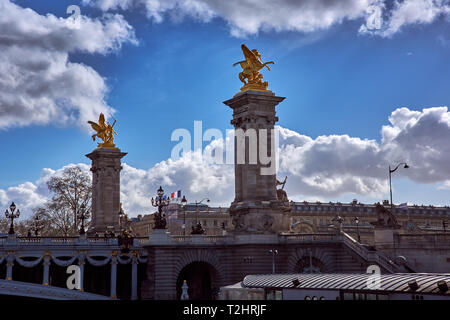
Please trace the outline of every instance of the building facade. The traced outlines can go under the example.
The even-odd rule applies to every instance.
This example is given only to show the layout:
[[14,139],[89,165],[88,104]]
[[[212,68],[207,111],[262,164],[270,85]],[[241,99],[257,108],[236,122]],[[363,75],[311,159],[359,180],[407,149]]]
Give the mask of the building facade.
[[[221,235],[232,229],[231,217],[230,217],[228,208],[212,207],[203,204],[199,205],[192,204],[188,204],[184,207],[180,204],[176,203],[172,203],[163,208],[167,221],[167,227],[169,232],[173,235],[190,235],[192,231],[192,227],[196,226],[199,221],[206,235]],[[153,230],[154,224],[153,214],[142,215],[132,219],[130,226],[133,234],[139,237],[146,236],[148,237]]]
[[[376,204],[363,204],[354,199],[351,203],[331,202],[290,202],[290,232],[306,234],[335,232],[337,225],[334,220],[338,214],[343,218],[342,230],[357,239],[359,234],[362,243],[374,245],[374,232],[375,228],[373,224],[377,219],[375,210]],[[174,203],[164,208],[168,221],[168,230],[173,235],[189,235],[196,224],[200,222],[208,235],[222,235],[233,230],[232,218],[229,213],[229,208],[213,207],[202,205],[189,204],[183,208],[180,204]],[[444,230],[444,222],[450,223],[450,207],[446,206],[442,207],[418,205],[408,205],[406,209],[394,205],[393,211],[401,227],[398,232],[404,234],[427,234],[435,232],[450,232],[448,228]],[[149,236],[153,228],[153,214],[133,218],[131,225],[134,234],[139,237]],[[382,202],[385,208],[391,209],[389,204],[386,200]],[[354,219],[358,217],[358,225]],[[186,224],[186,230],[182,227]]]

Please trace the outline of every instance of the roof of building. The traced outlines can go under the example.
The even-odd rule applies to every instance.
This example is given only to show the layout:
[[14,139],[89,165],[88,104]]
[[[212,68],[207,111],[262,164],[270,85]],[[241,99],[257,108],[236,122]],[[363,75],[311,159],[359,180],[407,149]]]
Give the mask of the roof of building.
[[[450,295],[450,289],[445,292],[441,292],[438,286],[438,282],[445,281],[449,289],[450,287],[450,273],[446,274],[416,273],[399,273],[395,274],[380,274],[380,286],[376,290],[368,288],[368,280],[371,274],[280,274],[258,275],[249,275],[245,277],[242,283],[242,287],[253,288],[257,287],[262,288],[286,288],[309,289],[323,289],[375,291],[422,293],[433,293]],[[416,281],[418,287],[415,291],[410,288],[409,283]],[[296,278],[300,283],[296,287],[293,282]]]

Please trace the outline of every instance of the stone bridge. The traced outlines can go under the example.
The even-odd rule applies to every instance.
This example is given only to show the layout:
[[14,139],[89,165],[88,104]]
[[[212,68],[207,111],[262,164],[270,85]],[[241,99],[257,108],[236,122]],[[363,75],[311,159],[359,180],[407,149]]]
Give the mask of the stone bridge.
[[[32,297],[37,297],[41,291],[44,299],[51,298],[54,292],[54,298],[74,297],[99,298],[139,299],[140,293],[140,285],[145,278],[146,268],[146,253],[140,244],[140,239],[135,239],[128,252],[123,252],[116,238],[87,238],[86,236],[72,237],[18,237],[11,235],[0,239],[0,279],[5,279],[0,288],[0,295],[14,295],[14,288],[16,288],[17,294],[26,296],[26,293],[33,292]],[[80,289],[69,293],[66,282],[69,276],[66,269],[73,264],[79,267]],[[95,295],[81,295],[81,293],[90,293]],[[28,288],[24,283],[30,284]],[[10,283],[16,283],[12,287]]]
[[275,273],[296,273],[309,272],[332,273],[365,273],[369,265],[377,264],[383,273],[393,273],[403,269],[381,253],[376,251],[372,251],[359,243],[345,233],[335,234],[298,234],[207,236],[200,235],[190,236],[172,236],[163,230],[154,230],[148,242],[143,244],[148,253],[147,278],[144,282],[143,287],[142,297],[146,299],[179,299],[181,294],[181,286],[185,279],[190,286],[190,295],[192,299],[212,299],[221,286],[233,284],[240,281],[248,274],[271,274],[274,267]]

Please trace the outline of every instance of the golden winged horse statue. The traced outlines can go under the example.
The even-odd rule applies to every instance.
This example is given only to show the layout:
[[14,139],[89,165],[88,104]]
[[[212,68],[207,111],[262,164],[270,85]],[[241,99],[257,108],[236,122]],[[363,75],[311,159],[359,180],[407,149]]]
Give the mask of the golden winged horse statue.
[[114,130],[113,128],[116,122],[116,119],[112,125],[108,122],[106,122],[103,113],[100,113],[98,123],[96,123],[92,121],[87,121],[96,132],[92,137],[93,141],[95,141],[96,137],[97,137],[103,140],[103,143],[98,143],[98,148],[116,148],[115,144],[113,142],[114,138],[113,134],[117,134]]
[[[258,71],[265,67],[270,71],[268,64],[275,64],[275,62],[271,61],[264,63],[262,62],[260,53],[255,49],[249,50],[244,43],[241,47],[244,54],[245,60],[234,63],[233,66],[240,64],[243,70],[243,71],[239,73],[239,79],[245,84],[241,89],[241,93],[248,90],[267,91],[268,83],[262,81],[263,76]],[[245,81],[247,78],[247,82]]]

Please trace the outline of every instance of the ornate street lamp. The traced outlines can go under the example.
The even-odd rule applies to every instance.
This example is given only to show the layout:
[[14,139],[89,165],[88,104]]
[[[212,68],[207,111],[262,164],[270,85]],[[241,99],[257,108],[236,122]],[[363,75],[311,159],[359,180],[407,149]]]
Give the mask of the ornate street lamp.
[[18,208],[16,211],[16,206],[14,202],[12,202],[9,208],[9,212],[7,208],[5,211],[5,215],[7,219],[11,219],[10,229],[9,230],[8,234],[12,235],[12,234],[16,233],[14,231],[14,219],[19,218],[20,214],[20,210]]
[[203,203],[203,201],[211,202],[209,198],[204,198],[200,201],[195,201],[196,210],[197,214],[196,213],[197,219],[197,223],[195,227],[192,227],[192,231],[191,234],[204,234],[205,232],[205,230],[203,228],[199,219],[198,212],[198,208],[197,210],[198,205]]
[[400,163],[393,169],[392,170],[389,164],[389,174],[390,192],[390,199],[391,213],[393,213],[393,209],[392,192],[392,188],[391,177],[392,173],[396,171],[399,167],[399,166],[403,164],[405,169],[409,168],[409,167],[405,162],[401,162],[403,163]]
[[354,221],[355,221],[357,229],[357,235],[358,243],[360,243],[361,242],[359,228],[359,221],[358,217],[355,217]]
[[124,212],[122,207],[122,203],[120,203],[120,207],[118,215],[119,215],[119,228],[121,233],[122,231],[122,222],[124,215],[125,217],[125,212]]
[[84,204],[82,204],[80,208],[80,210],[77,214],[77,219],[80,219],[81,221],[81,225],[79,233],[81,235],[85,234],[84,223],[85,220],[89,218],[90,215],[89,214],[86,210],[86,208]]
[[127,230],[124,230],[122,234],[118,236],[118,243],[121,248],[121,253],[124,254],[128,254],[130,250],[130,248],[133,244],[134,240],[134,237],[133,237],[129,234]]
[[165,229],[166,227],[166,220],[162,212],[163,207],[168,205],[170,203],[170,199],[165,197],[164,195],[164,191],[161,186],[160,187],[157,191],[157,195],[154,199],[152,196],[151,200],[152,206],[157,207],[158,211],[155,215],[155,224],[154,229]]
[[182,205],[184,215],[183,218],[183,224],[182,229],[183,227],[183,233],[185,237],[186,233],[186,210],[187,198],[186,200],[185,195],[183,195],[181,202],[181,207]]
[[43,227],[41,223],[41,217],[39,213],[37,212],[33,218],[33,222],[32,229],[33,230],[36,237],[38,237],[39,231],[43,229]]

